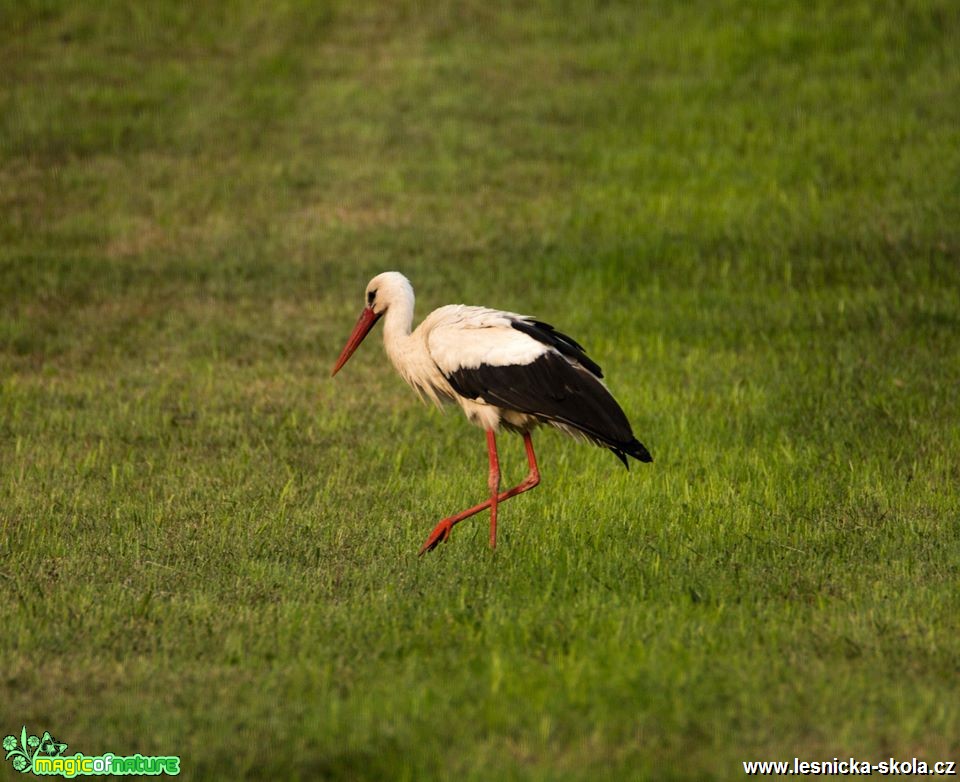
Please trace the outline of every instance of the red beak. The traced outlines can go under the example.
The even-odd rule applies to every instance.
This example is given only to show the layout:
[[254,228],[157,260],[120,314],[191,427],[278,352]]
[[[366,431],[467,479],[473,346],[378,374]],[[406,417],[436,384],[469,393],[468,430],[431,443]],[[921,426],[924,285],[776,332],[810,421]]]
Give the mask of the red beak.
[[381,316],[383,313],[375,313],[371,308],[366,307],[362,312],[344,348],[332,370],[331,376],[335,375],[345,364]]

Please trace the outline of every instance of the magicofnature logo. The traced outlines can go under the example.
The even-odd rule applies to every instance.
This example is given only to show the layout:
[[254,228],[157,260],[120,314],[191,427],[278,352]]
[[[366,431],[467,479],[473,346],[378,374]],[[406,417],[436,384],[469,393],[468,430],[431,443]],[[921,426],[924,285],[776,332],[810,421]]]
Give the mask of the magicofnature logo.
[[45,731],[42,736],[28,735],[24,725],[19,736],[9,735],[3,739],[2,746],[6,753],[5,760],[11,760],[16,771],[44,776],[48,775],[72,778],[79,775],[158,775],[164,773],[171,775],[180,774],[180,756],[145,756],[138,754],[124,756],[111,753],[95,756],[87,756],[80,753],[65,755],[67,744],[58,741]]

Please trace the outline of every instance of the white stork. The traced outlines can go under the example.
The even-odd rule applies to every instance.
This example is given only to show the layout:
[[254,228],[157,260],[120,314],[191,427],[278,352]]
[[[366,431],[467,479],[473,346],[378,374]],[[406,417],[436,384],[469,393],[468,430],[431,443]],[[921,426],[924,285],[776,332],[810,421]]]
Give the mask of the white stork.
[[[498,503],[538,486],[540,477],[530,433],[538,424],[549,424],[567,433],[610,449],[628,468],[627,455],[646,463],[653,460],[647,449],[634,436],[624,412],[602,382],[602,372],[576,341],[532,317],[482,307],[450,305],[436,309],[411,333],[415,296],[409,280],[398,272],[385,272],[374,277],[366,287],[366,305],[330,375],[338,373],[377,321],[384,316],[384,347],[398,373],[421,397],[437,403],[457,402],[470,421],[485,429],[489,456],[489,499],[439,522],[420,550],[421,555],[447,539],[454,524],[490,507],[490,546],[495,549]],[[518,486],[501,493],[495,433],[501,427],[523,434],[529,466],[528,476]]]

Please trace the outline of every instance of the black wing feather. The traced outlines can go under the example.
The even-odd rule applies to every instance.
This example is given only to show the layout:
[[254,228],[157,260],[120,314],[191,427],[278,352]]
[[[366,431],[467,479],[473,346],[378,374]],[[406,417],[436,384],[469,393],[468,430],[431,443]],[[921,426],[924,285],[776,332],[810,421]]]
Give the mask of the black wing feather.
[[559,332],[550,324],[530,318],[511,319],[512,327],[531,337],[539,342],[555,349],[561,354],[577,362],[598,378],[602,378],[603,376],[600,366],[590,359],[581,345],[566,334]]
[[[469,399],[481,398],[488,403],[531,415],[542,421],[560,424],[577,430],[596,443],[610,449],[627,465],[626,454],[644,462],[653,461],[648,451],[634,436],[625,414],[611,394],[598,379],[599,366],[597,371],[571,363],[563,354],[550,350],[529,364],[500,366],[482,365],[475,368],[462,368],[445,376],[457,393]],[[571,339],[570,344],[582,351]]]

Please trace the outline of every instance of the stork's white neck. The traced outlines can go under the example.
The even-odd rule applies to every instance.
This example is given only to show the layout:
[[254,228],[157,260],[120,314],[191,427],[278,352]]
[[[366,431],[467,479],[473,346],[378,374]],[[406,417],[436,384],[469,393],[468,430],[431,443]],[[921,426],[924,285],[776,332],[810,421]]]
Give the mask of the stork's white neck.
[[443,399],[453,400],[454,393],[431,358],[427,345],[427,333],[424,329],[429,326],[430,316],[416,330],[412,331],[415,298],[412,288],[406,278],[398,273],[387,272],[373,279],[368,287],[385,307],[383,319],[383,335],[385,351],[389,359],[403,379],[423,398],[429,399],[439,405]]
[[391,302],[385,313],[383,326],[384,346],[389,358],[396,368],[402,372],[401,366],[411,332],[414,312],[414,296],[412,295],[400,297]]

